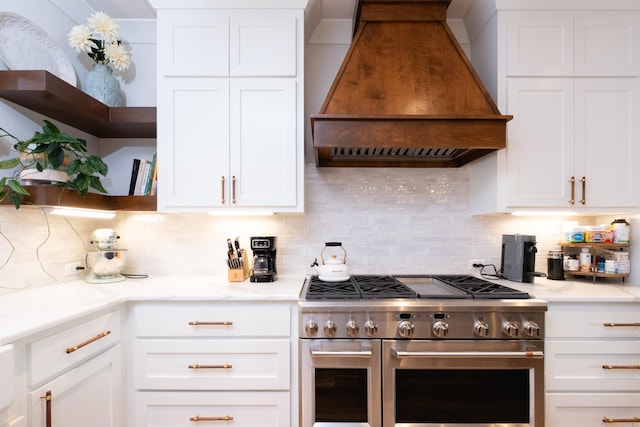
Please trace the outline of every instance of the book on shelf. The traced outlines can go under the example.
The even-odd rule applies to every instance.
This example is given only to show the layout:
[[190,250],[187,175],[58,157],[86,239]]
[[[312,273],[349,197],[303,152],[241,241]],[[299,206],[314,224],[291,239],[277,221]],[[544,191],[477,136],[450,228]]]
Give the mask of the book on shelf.
[[154,195],[153,191],[156,186],[154,183],[157,179],[157,162],[156,160],[157,156],[155,153],[151,161],[144,159],[133,159],[133,160],[129,191],[129,195]]

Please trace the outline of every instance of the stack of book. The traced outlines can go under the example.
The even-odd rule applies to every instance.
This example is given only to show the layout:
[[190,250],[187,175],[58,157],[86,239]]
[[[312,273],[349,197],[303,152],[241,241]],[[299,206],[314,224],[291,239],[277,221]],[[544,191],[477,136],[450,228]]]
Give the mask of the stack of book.
[[133,159],[132,171],[129,190],[129,196],[142,195],[147,196],[156,194],[157,190],[157,156],[155,153],[152,160],[137,159]]

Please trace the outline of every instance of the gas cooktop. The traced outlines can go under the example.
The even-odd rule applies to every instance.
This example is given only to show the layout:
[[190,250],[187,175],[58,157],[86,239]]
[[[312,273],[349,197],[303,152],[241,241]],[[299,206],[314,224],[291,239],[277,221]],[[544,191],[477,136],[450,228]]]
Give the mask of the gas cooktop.
[[512,288],[469,275],[452,275],[414,276],[410,275],[402,276],[378,275],[353,275],[345,282],[324,282],[316,276],[312,276],[307,280],[301,295],[307,300],[358,300],[404,298],[439,299],[527,299],[532,298],[529,294]]

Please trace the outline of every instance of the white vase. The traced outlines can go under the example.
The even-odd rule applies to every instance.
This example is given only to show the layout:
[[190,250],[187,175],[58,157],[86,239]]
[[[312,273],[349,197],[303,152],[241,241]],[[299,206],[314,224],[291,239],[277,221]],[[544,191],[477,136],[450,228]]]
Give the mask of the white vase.
[[84,88],[84,92],[110,107],[120,107],[121,105],[120,85],[117,79],[112,75],[112,71],[110,67],[101,63],[96,63],[94,69],[87,74]]

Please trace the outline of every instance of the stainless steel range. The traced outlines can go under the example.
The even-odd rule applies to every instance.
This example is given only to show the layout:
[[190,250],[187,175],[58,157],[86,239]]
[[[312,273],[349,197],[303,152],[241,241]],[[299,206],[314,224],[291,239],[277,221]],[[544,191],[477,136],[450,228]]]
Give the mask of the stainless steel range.
[[544,321],[546,303],[516,289],[467,275],[408,276],[383,276],[359,275],[338,283],[324,282],[313,276],[307,277],[300,298],[299,331],[301,387],[301,427],[475,426],[538,427],[544,426]]

